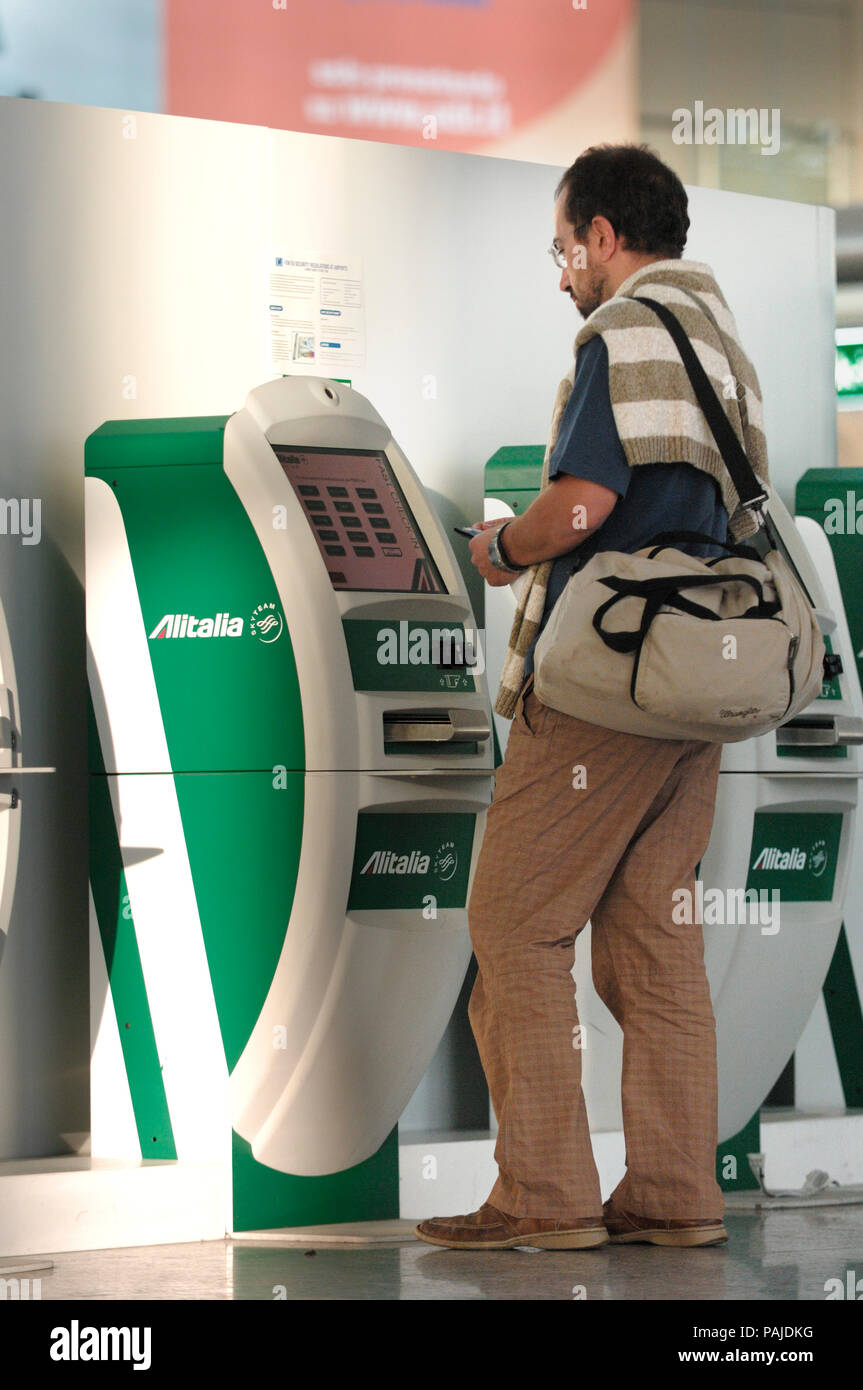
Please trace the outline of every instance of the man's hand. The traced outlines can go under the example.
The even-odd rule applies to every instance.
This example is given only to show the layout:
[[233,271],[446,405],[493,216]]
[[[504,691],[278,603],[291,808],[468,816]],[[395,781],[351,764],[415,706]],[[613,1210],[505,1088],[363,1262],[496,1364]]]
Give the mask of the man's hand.
[[[507,557],[516,565],[530,566],[572,551],[604,524],[618,500],[617,492],[597,483],[560,473],[534,500],[522,515],[510,521],[503,544]],[[487,560],[488,543],[483,536],[476,536],[471,544],[473,562],[488,581],[497,585],[514,582],[507,571],[495,571]],[[502,520],[486,523],[485,527],[500,527]],[[487,574],[490,568],[498,577],[493,579]]]
[[561,473],[534,500],[519,518],[506,517],[472,524],[483,533],[470,540],[471,561],[488,584],[495,587],[512,584],[522,571],[503,571],[492,565],[487,557],[492,532],[510,521],[503,544],[508,558],[518,565],[528,566],[571,552],[604,524],[618,500],[617,492],[597,483]]
[[481,534],[471,539],[469,545],[472,563],[490,586],[499,587],[511,584],[519,577],[519,571],[510,572],[501,570],[492,564],[488,557],[488,551],[494,532],[511,518],[507,517],[484,522],[475,522],[471,524],[481,530]]

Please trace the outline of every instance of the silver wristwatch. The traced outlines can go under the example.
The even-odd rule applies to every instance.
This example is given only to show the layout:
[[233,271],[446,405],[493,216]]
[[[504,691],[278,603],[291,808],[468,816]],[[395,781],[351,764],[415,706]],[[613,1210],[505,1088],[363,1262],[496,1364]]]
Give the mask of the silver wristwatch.
[[501,527],[497,528],[490,542],[487,554],[492,566],[510,573],[523,571],[531,567],[527,565],[519,565],[509,559],[501,546],[500,539],[504,530],[511,523],[507,521]]

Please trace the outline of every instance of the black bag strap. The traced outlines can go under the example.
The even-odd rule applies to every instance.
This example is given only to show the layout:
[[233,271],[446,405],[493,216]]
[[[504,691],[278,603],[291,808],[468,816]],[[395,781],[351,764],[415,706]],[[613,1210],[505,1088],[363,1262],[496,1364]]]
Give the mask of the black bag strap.
[[[704,413],[734,484],[742,507],[746,510],[754,510],[759,521],[759,530],[748,540],[762,560],[771,549],[779,551],[787,562],[811,607],[816,607],[806,583],[771,517],[760,509],[770,498],[757,478],[685,331],[679,321],[666,305],[648,297],[636,295],[635,299],[653,309],[664,324],[674,340],[700,406]],[[705,309],[714,325],[713,316]]]
[[[644,296],[634,296],[638,301],[647,305],[659,316],[674,340],[700,406],[704,413],[734,484],[742,507],[756,512],[760,529],[747,541],[763,560],[772,548],[781,553],[790,567],[811,607],[815,607],[813,598],[777,527],[768,513],[762,511],[760,506],[770,498],[752,469],[720,402],[684,330],[675,315],[663,303]],[[714,326],[719,328],[706,306],[701,306]]]
[[[722,549],[738,558],[759,561],[762,557],[758,550],[743,543],[720,540],[706,533],[687,530],[674,530],[659,533],[638,548],[643,549],[653,547],[648,558],[652,559],[659,550],[683,541],[714,546]],[[716,562],[716,560],[705,562],[711,564]]]
[[651,308],[662,321],[674,340],[699,404],[704,413],[722,457],[734,484],[742,507],[747,510],[761,507],[769,498],[754,472],[712,385],[685,331],[676,317],[664,303],[636,294],[635,299]]
[[[662,606],[676,608],[693,616],[714,621],[721,621],[718,614],[686,598],[679,590],[722,585],[735,581],[749,585],[757,595],[758,603],[741,616],[749,618],[772,617],[781,608],[780,601],[765,600],[761,583],[751,575],[739,573],[724,575],[701,575],[695,574],[659,576],[645,580],[628,579],[617,576],[606,576],[599,581],[613,591],[611,597],[597,608],[593,617],[593,627],[607,647],[620,653],[639,651],[653,621]],[[634,630],[611,632],[604,627],[603,618],[620,600],[632,596],[645,598],[640,627]]]
[[689,572],[663,576],[657,576],[641,580],[612,575],[605,576],[596,581],[624,596],[645,597],[657,591],[672,593],[680,589],[687,589],[701,587],[713,587],[734,582],[741,582],[749,585],[758,595],[759,601],[763,601],[763,591],[759,580],[753,576],[745,573],[715,574],[704,575]]

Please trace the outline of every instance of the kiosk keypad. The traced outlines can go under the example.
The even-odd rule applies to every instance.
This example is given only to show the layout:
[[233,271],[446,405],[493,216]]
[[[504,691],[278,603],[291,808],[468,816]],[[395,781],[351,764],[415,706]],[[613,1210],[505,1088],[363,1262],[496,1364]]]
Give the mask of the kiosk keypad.
[[[366,590],[445,592],[445,588],[384,454],[375,450],[350,451],[307,447],[294,449],[277,445],[272,446],[315,535],[323,558],[348,559],[338,570],[326,565],[333,588],[350,590]],[[309,474],[319,473],[319,481],[312,482]]]

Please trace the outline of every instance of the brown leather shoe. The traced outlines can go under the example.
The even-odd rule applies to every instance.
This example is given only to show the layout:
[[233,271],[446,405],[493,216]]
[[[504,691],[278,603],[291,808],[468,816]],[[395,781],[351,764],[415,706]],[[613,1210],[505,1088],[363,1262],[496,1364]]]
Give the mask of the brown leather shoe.
[[728,1233],[721,1221],[713,1219],[695,1220],[675,1220],[646,1218],[632,1213],[616,1209],[608,1199],[603,1207],[603,1218],[611,1243],[628,1243],[645,1242],[663,1246],[687,1247],[717,1245],[728,1241]]
[[431,1218],[421,1222],[415,1228],[415,1235],[428,1243],[451,1248],[478,1249],[501,1249],[524,1245],[547,1249],[577,1249],[603,1245],[609,1238],[601,1219],[579,1218],[566,1221],[532,1217],[520,1218],[508,1215],[485,1203],[477,1212],[446,1218]]

